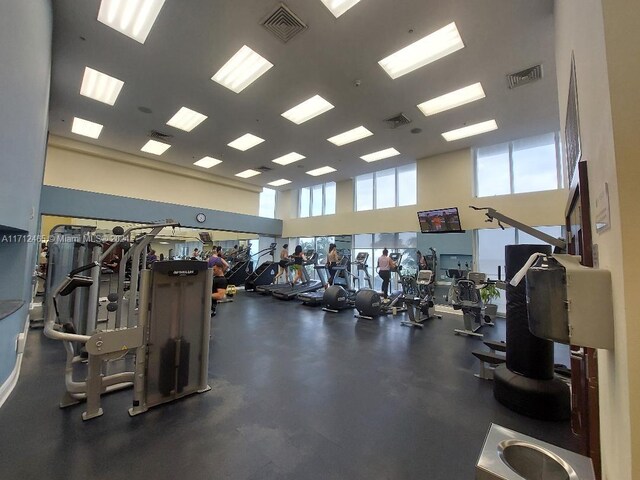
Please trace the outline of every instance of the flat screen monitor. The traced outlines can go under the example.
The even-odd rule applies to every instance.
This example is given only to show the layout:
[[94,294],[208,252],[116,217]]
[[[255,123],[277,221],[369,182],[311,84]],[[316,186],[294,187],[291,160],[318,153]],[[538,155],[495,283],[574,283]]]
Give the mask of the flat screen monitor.
[[464,232],[461,227],[459,215],[457,207],[453,207],[451,208],[447,208],[434,210],[422,211],[418,212],[418,218],[422,234],[423,233],[441,233]]

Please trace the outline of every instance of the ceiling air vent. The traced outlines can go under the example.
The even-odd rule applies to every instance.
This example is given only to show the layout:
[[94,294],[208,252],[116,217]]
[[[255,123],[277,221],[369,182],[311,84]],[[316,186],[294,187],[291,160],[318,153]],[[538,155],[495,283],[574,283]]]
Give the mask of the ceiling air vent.
[[536,81],[542,78],[543,74],[542,65],[537,65],[518,72],[507,75],[508,86],[510,90],[511,89]]
[[155,130],[151,130],[148,135],[151,138],[160,141],[169,141],[172,137],[173,139],[173,135],[161,133],[161,132]]
[[398,114],[384,120],[390,128],[394,129],[404,125],[411,124],[412,120],[402,113]]
[[295,36],[308,28],[308,26],[284,4],[280,3],[273,12],[266,17],[261,24],[268,30],[285,43],[292,39]]
[[261,167],[256,167],[255,171],[256,170],[262,172],[267,172],[272,170],[272,168],[271,167],[263,166],[259,166]]

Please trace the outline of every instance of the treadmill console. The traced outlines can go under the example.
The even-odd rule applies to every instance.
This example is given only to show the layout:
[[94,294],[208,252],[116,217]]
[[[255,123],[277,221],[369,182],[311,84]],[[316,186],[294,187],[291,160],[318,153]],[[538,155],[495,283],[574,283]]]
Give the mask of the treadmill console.
[[365,252],[359,252],[356,257],[356,262],[360,264],[365,264],[368,258],[369,254]]

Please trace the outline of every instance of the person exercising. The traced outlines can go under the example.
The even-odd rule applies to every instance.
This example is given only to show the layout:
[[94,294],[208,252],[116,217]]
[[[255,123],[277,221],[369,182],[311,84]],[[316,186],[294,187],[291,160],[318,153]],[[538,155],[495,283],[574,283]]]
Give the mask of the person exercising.
[[388,255],[388,250],[385,248],[382,253],[382,254],[378,259],[378,263],[377,267],[378,271],[378,274],[382,280],[382,290],[384,299],[388,298],[388,291],[390,282],[391,274],[391,270],[397,266],[395,264]]
[[303,263],[306,259],[302,252],[302,245],[297,245],[294,250],[293,259],[294,263],[292,267],[295,272],[295,276],[292,282],[292,286],[296,284],[299,279],[302,284],[304,282],[303,277],[303,267],[304,269]]
[[329,274],[328,285],[333,285],[334,278],[336,273],[336,269],[335,268],[338,264],[339,261],[336,244],[332,243],[329,246],[327,257],[327,263],[326,263],[328,270]]
[[212,266],[213,272],[213,281],[211,299],[211,318],[216,315],[217,304],[219,300],[223,300],[226,296],[226,292],[228,284],[226,277],[224,275],[224,265],[219,257],[211,257],[208,263]]
[[284,244],[280,253],[279,259],[280,257],[279,263],[278,272],[274,278],[272,283],[277,283],[278,279],[285,273],[285,280],[288,276],[289,255],[288,250],[288,244]]

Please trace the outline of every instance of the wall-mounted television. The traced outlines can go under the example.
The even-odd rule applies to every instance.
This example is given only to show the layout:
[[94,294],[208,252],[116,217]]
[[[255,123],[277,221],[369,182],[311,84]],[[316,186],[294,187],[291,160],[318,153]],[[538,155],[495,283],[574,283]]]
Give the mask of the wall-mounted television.
[[418,212],[418,218],[420,225],[421,233],[459,233],[464,232],[461,227],[459,215],[457,207],[453,207],[451,208],[447,208],[434,210],[422,211]]

